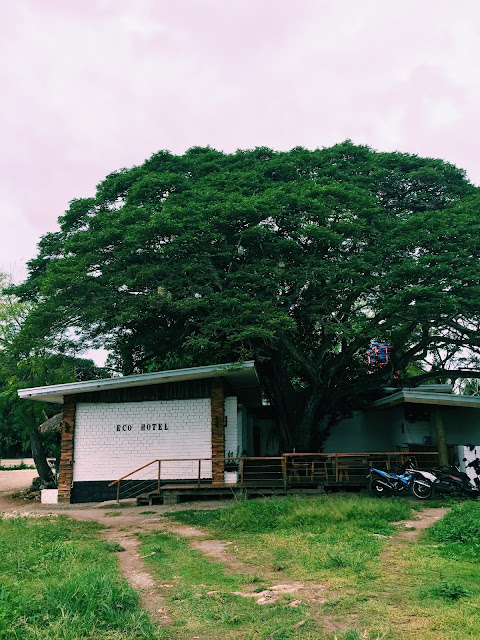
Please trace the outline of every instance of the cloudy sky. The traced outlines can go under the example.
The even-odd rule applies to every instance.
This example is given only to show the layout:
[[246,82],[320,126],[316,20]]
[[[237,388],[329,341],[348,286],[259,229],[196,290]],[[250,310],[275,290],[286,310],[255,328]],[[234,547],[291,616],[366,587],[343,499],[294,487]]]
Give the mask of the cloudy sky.
[[265,145],[282,151],[298,145],[313,149],[350,139],[383,151],[395,150],[442,158],[464,168],[472,181],[480,185],[480,87],[478,71],[480,60],[480,3],[476,0],[362,0],[97,0],[0,0],[0,223],[0,270],[14,275],[17,282],[25,276],[25,261],[34,256],[39,236],[57,228],[56,221],[73,198],[93,195],[96,186],[110,171],[140,163],[160,148],[180,154],[193,145],[208,145],[226,151]]

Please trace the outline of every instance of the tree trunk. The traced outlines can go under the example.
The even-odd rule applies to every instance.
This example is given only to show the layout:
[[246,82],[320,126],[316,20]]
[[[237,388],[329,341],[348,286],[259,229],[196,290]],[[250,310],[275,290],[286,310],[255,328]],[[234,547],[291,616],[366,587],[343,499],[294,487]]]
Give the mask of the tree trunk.
[[448,466],[448,452],[446,440],[445,426],[444,425],[443,416],[440,408],[436,407],[433,412],[433,417],[435,425],[437,438],[437,446],[439,458],[439,466]]
[[37,471],[41,480],[47,482],[52,482],[52,473],[48,464],[41,438],[36,428],[29,429],[28,433],[30,441],[32,453]]
[[312,452],[313,436],[314,426],[318,417],[318,410],[321,404],[323,397],[323,387],[319,385],[314,385],[308,392],[303,409],[298,422],[294,429],[294,434],[295,450],[299,452]]
[[294,392],[290,381],[281,364],[282,357],[280,353],[277,357],[273,357],[270,362],[259,365],[259,372],[262,378],[265,390],[271,404],[275,412],[280,434],[280,442],[282,451],[291,452],[293,447],[292,428],[294,421]]

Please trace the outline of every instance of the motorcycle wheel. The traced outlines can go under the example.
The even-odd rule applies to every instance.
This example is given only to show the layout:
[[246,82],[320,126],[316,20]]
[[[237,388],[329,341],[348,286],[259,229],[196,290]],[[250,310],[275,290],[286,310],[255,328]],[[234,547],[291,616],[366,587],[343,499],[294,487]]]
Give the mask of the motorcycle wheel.
[[418,483],[414,481],[412,485],[411,490],[414,496],[419,499],[429,499],[432,495],[432,486],[426,486],[423,484]]
[[387,487],[378,481],[376,480],[372,480],[369,486],[369,490],[372,495],[378,497],[383,497],[387,496],[391,493],[390,492]]

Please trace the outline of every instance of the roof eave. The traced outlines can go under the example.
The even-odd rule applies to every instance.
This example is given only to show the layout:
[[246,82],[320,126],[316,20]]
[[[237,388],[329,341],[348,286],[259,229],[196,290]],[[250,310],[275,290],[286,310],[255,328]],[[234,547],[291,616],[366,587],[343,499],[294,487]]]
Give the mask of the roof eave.
[[480,408],[480,399],[479,397],[440,393],[412,391],[402,390],[389,396],[382,398],[371,403],[371,407],[376,408],[386,408],[395,406],[406,403],[417,404],[424,404],[442,406],[450,406],[476,408]]
[[20,398],[62,404],[65,396],[91,392],[139,386],[205,378],[224,377],[234,379],[239,382],[242,377],[248,374],[248,386],[253,384],[260,385],[254,361],[246,361],[239,363],[230,363],[156,372],[114,378],[94,380],[31,388],[21,389],[17,392]]

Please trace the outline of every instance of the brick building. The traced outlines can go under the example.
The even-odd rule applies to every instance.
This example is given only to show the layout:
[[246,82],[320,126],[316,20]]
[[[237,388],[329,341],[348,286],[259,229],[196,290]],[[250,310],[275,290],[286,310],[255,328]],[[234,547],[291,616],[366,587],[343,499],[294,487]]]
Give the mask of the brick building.
[[63,422],[61,432],[61,459],[59,479],[59,500],[76,502],[95,501],[113,498],[115,489],[108,484],[155,459],[185,459],[181,464],[167,463],[163,466],[162,477],[167,480],[190,480],[199,471],[195,460],[206,459],[201,470],[202,479],[223,483],[224,459],[231,451],[235,457],[248,450],[248,441],[252,441],[252,423],[247,410],[262,407],[260,387],[254,361],[236,364],[223,364],[26,389],[18,391],[21,398],[63,404]]

